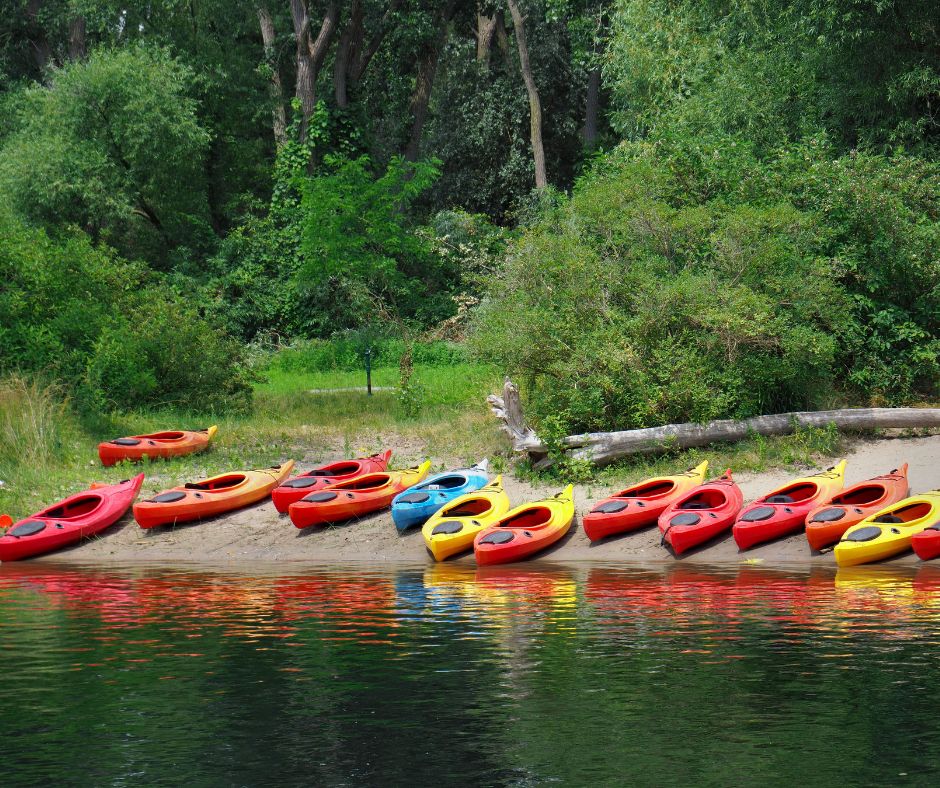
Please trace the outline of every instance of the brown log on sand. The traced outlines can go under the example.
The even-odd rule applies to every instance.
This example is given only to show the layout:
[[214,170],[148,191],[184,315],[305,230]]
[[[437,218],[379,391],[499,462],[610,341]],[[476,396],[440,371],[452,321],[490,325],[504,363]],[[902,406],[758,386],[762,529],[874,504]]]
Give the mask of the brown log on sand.
[[[653,454],[671,450],[705,446],[712,443],[741,441],[754,434],[769,436],[790,434],[800,427],[822,428],[832,425],[843,432],[862,432],[880,429],[940,428],[940,408],[851,408],[814,412],[795,412],[758,416],[741,420],[718,420],[703,424],[687,423],[624,431],[592,433],[568,436],[560,441],[572,457],[603,465],[633,454]],[[517,387],[506,377],[502,396],[490,395],[487,399],[495,416],[502,421],[502,428],[509,434],[514,450],[528,453],[537,467],[546,467],[551,461],[547,456],[548,448],[525,421]]]

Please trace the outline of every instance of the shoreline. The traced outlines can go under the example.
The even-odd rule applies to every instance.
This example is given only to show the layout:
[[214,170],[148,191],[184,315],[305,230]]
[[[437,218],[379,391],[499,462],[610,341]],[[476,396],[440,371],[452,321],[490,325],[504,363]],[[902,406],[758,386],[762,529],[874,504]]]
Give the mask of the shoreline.
[[[268,501],[209,520],[145,530],[138,528],[129,514],[98,537],[59,552],[33,559],[30,564],[151,565],[299,565],[305,563],[325,566],[414,564],[434,565],[418,527],[399,535],[387,510],[350,523],[299,530]],[[660,545],[660,534],[656,526],[591,543],[581,530],[581,516],[598,501],[617,490],[609,486],[586,484],[575,487],[576,518],[569,533],[544,553],[528,561],[504,566],[535,566],[552,564],[677,565],[727,567],[739,565],[825,567],[837,568],[831,554],[812,554],[802,532],[740,553],[730,534],[679,558]],[[909,439],[887,439],[858,443],[847,455],[846,485],[875,476],[909,462],[912,494],[940,487],[940,435]],[[780,470],[736,476],[747,502],[794,477],[800,472]],[[514,504],[554,494],[562,485],[533,485],[506,474],[503,482]],[[441,563],[445,566],[476,568],[472,552]],[[916,566],[924,564],[911,553],[886,562],[885,566]],[[725,469],[710,468],[710,477]],[[839,458],[820,463],[828,466]]]

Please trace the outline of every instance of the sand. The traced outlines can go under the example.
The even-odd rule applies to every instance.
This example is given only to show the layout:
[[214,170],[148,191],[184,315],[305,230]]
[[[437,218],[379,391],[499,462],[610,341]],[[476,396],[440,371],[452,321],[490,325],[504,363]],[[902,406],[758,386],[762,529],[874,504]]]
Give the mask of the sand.
[[[422,563],[431,561],[418,528],[399,536],[387,511],[339,526],[298,530],[267,501],[237,512],[197,523],[141,530],[128,515],[98,538],[41,559],[48,562],[119,564],[141,562],[219,565],[302,561],[343,564],[363,562],[380,563]],[[592,544],[580,529],[580,515],[616,489],[597,485],[581,485],[575,487],[576,519],[568,535],[538,558],[552,563],[589,562],[652,564],[682,562],[722,565],[759,562],[768,565],[834,565],[831,554],[812,555],[804,536],[796,535],[740,553],[730,535],[678,559],[660,545],[660,535],[656,527]],[[909,462],[912,492],[921,492],[940,487],[940,436],[909,439],[900,438],[857,442],[848,455],[846,485],[878,475]],[[793,471],[776,471],[768,473],[735,475],[748,501],[795,477]],[[512,501],[518,503],[556,493],[561,486],[534,486],[505,473],[504,483]],[[917,558],[908,553],[891,563],[916,564]],[[472,554],[448,562],[473,565]],[[833,464],[839,458],[832,458],[822,466]],[[297,467],[304,471],[314,463]]]

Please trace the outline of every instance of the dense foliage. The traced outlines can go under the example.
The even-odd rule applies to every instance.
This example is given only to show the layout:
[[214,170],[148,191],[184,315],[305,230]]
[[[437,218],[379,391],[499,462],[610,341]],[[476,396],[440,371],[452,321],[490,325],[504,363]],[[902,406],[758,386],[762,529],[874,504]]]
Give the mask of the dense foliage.
[[[940,175],[938,171],[940,48],[934,7],[919,0],[479,0],[181,2],[157,0],[129,8],[108,0],[16,0],[0,20],[0,242],[3,373],[43,371],[61,380],[87,408],[118,410],[163,403],[239,408],[248,401],[243,346],[301,346],[284,363],[347,366],[367,335],[400,354],[405,382],[417,337],[459,339],[472,324],[476,352],[526,381],[534,415],[553,429],[608,428],[815,406],[832,401],[901,403],[937,395],[940,347]],[[338,335],[337,351],[324,351],[321,341]]]
[[0,373],[26,372],[61,380],[85,407],[104,409],[177,404],[199,411],[245,408],[250,398],[249,380],[240,347],[196,314],[194,310],[142,266],[129,264],[90,244],[79,232],[54,240],[40,230],[29,229],[18,220],[0,212],[0,327]]

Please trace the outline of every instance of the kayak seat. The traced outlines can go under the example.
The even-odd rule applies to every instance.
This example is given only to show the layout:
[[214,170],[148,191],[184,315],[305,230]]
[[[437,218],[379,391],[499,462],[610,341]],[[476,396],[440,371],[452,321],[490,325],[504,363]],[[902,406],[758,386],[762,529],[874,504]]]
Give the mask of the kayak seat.
[[418,492],[414,493],[411,493],[404,495],[398,499],[398,503],[422,503],[428,501],[431,496],[427,493],[423,493]]
[[23,522],[7,531],[6,535],[17,537],[17,538],[36,534],[42,532],[46,527],[46,523],[36,520]]
[[768,496],[765,500],[766,503],[794,503],[794,500],[792,496],[784,494],[774,495]]
[[747,512],[741,517],[741,521],[749,522],[760,521],[768,519],[774,515],[775,511],[772,507],[764,506],[759,506]]
[[496,545],[508,543],[516,536],[512,531],[498,530],[486,535],[480,540],[480,544],[494,544]]
[[168,503],[178,501],[186,497],[186,494],[180,491],[170,491],[168,492],[162,493],[148,500],[151,502]]
[[294,488],[306,488],[317,485],[320,479],[310,476],[303,476],[284,482],[283,487]]
[[614,513],[622,511],[628,507],[628,503],[625,501],[607,501],[599,505],[592,510],[592,513]]
[[302,499],[304,502],[327,502],[336,499],[338,496],[336,492],[328,491],[324,491],[309,495]]
[[442,521],[432,529],[432,534],[454,534],[460,532],[463,528],[463,524],[455,520],[449,520],[447,521]]
[[844,509],[836,507],[833,507],[822,510],[814,516],[812,522],[832,522],[837,521],[845,517],[846,513]]
[[875,526],[870,526],[868,527],[861,528],[845,536],[843,541],[860,542],[870,541],[881,535],[882,529]]
[[872,522],[897,524],[906,522],[902,518],[889,514],[881,515],[873,518]]
[[112,444],[124,446],[134,446],[140,444],[142,440],[131,438],[119,438],[111,441]]
[[690,501],[679,505],[681,506],[677,507],[685,510],[702,510],[710,508],[706,502],[698,501]]

